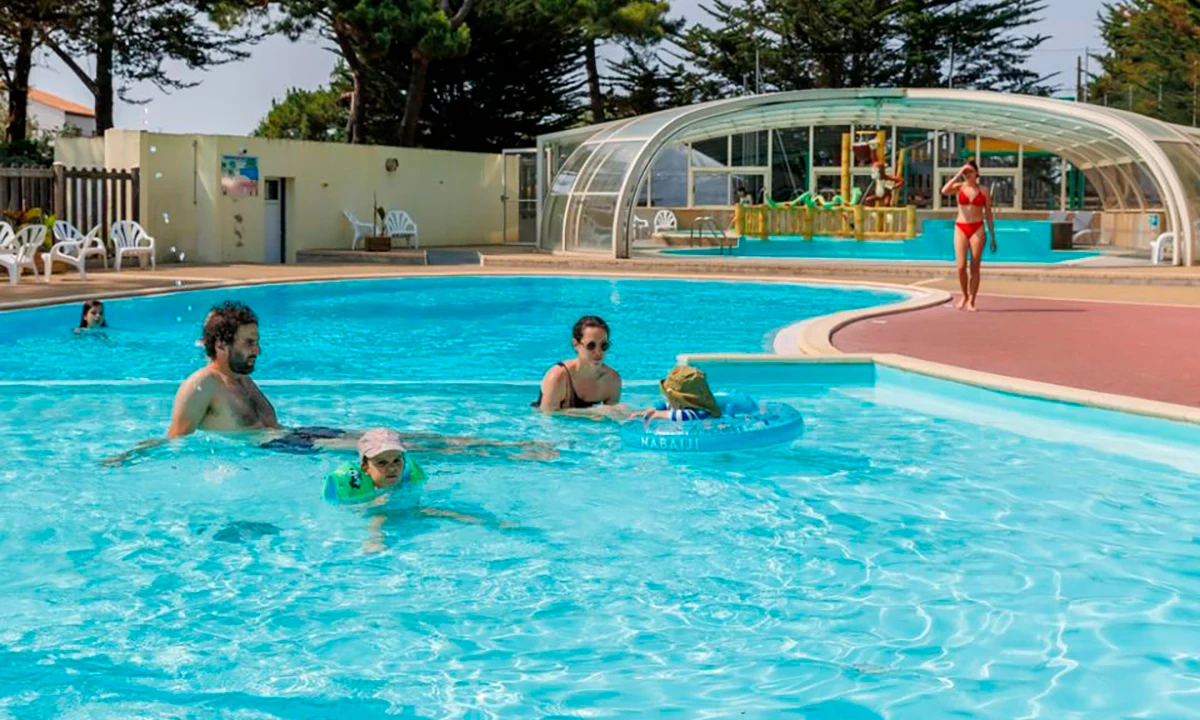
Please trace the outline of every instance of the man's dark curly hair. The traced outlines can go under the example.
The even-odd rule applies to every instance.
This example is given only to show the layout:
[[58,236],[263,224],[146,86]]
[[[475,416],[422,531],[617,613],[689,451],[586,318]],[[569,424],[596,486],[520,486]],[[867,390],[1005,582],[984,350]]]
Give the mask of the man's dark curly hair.
[[208,316],[204,326],[203,341],[206,354],[210,359],[215,359],[217,342],[232,345],[239,328],[246,325],[258,325],[257,315],[245,304],[235,301],[225,301],[213,307]]

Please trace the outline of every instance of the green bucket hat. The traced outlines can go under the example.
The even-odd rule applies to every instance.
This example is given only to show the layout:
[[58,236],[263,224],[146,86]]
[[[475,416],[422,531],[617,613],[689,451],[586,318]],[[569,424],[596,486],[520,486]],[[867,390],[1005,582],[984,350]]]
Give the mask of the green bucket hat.
[[713,417],[718,417],[722,414],[709,387],[704,372],[696,368],[687,366],[676,366],[660,384],[661,392],[673,407],[699,409],[707,410]]

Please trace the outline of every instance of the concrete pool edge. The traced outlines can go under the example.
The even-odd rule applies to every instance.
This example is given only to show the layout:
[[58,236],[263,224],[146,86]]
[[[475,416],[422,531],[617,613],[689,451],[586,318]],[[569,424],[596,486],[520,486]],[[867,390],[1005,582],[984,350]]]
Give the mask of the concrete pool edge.
[[973,370],[896,354],[878,353],[865,354],[829,353],[806,355],[715,353],[686,353],[678,356],[678,362],[685,364],[727,365],[752,364],[767,366],[828,365],[884,367],[959,384],[1025,398],[1061,403],[1075,406],[1200,426],[1200,408],[1082,389]]
[[776,355],[785,357],[796,356],[837,355],[842,353],[832,344],[833,335],[840,329],[855,322],[923,309],[946,303],[952,298],[951,293],[938,289],[904,286],[910,297],[902,301],[885,305],[848,310],[804,320],[782,328],[775,337],[773,348]]

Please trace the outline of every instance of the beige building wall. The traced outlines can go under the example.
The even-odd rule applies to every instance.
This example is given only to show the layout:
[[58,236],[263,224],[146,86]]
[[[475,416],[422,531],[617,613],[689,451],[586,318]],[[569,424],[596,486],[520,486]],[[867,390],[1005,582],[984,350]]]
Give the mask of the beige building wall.
[[[406,210],[418,225],[421,247],[502,243],[506,217],[502,201],[504,175],[509,175],[509,193],[516,198],[516,162],[506,163],[501,155],[387,147],[275,140],[229,136],[177,135],[111,129],[97,145],[75,138],[56,149],[56,159],[68,165],[89,165],[114,169],[140,168],[141,224],[155,238],[160,262],[178,260],[181,253],[187,262],[264,262],[266,178],[283,178],[285,190],[285,237],[287,262],[295,262],[296,251],[319,248],[349,248],[354,234],[342,213],[346,209],[365,222],[371,222],[373,201],[385,209]],[[258,196],[237,197],[221,193],[221,156],[244,155],[257,157],[260,175]],[[516,241],[517,216],[514,202],[507,217],[510,241]],[[388,158],[396,158],[396,170],[387,171]]]
[[[285,184],[286,261],[294,263],[296,251],[319,248],[349,248],[354,234],[342,213],[346,209],[365,222],[371,222],[373,202],[386,209],[406,210],[418,225],[421,247],[502,243],[503,209],[501,202],[503,162],[499,155],[221,136],[193,136],[144,134],[141,140],[142,205],[147,229],[163,248],[175,247],[189,259],[204,262],[263,262],[265,258],[265,179],[280,178]],[[238,197],[221,193],[221,156],[256,156],[260,175],[258,196]],[[385,166],[389,158],[396,158],[397,170],[389,172]]]
[[105,140],[101,137],[79,137],[77,138],[56,138],[54,146],[54,161],[68,167],[91,168],[105,168]]

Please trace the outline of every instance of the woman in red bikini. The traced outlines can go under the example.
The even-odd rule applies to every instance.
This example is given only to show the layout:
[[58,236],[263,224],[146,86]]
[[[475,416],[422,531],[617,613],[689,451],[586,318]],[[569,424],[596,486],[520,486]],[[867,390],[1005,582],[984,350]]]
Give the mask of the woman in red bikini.
[[[982,255],[987,235],[991,237],[991,252],[996,253],[996,239],[990,194],[986,188],[978,183],[978,167],[974,160],[968,160],[955,177],[948,181],[942,189],[942,195],[947,196],[957,193],[958,214],[954,232],[955,255],[962,296],[955,308],[976,312],[976,298],[979,290]],[[987,233],[983,232],[986,219]],[[968,273],[968,253],[970,262]]]

